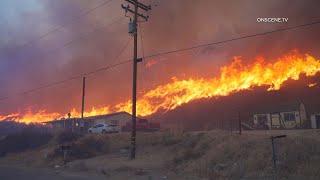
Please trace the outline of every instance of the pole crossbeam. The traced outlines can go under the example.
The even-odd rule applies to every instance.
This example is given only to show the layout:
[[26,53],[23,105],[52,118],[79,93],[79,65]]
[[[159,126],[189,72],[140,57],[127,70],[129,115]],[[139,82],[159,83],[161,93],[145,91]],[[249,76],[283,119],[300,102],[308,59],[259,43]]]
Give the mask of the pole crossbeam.
[[143,10],[147,11],[151,10],[151,6],[147,6],[135,0],[126,0],[127,2],[133,4],[134,6],[136,2],[137,3],[139,8],[143,9]]

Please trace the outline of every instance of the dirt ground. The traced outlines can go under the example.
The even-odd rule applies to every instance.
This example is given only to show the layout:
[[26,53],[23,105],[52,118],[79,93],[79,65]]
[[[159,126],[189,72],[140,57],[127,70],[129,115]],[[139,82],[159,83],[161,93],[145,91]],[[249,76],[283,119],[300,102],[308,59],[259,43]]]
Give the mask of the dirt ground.
[[[83,145],[79,147],[84,149],[88,148],[82,144],[87,141],[102,140],[103,144],[108,144],[108,150],[102,150],[98,153],[86,158],[76,155],[81,158],[70,158],[66,166],[63,166],[62,159],[59,154],[48,159],[54,148],[53,144],[42,147],[38,149],[25,152],[9,154],[5,157],[0,159],[0,164],[12,164],[19,163],[29,167],[40,168],[45,168],[49,170],[83,174],[95,176],[101,176],[107,179],[150,180],[169,179],[273,179],[276,175],[281,179],[320,179],[320,130],[273,130],[271,131],[244,131],[241,137],[237,132],[217,131],[187,132],[174,132],[140,133],[137,138],[137,155],[135,160],[130,160],[128,157],[129,152],[128,148],[129,138],[129,134],[99,136],[101,135],[93,135],[81,138],[74,142]],[[276,174],[273,168],[272,159],[272,153],[270,137],[284,134],[288,137],[281,139],[277,139],[275,143],[276,147],[278,172]],[[91,152],[89,148],[86,153]]]

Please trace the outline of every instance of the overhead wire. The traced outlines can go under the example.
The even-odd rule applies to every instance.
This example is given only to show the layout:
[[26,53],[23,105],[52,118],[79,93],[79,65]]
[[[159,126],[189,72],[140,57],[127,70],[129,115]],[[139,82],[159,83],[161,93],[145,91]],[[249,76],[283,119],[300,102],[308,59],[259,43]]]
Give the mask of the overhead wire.
[[174,53],[179,52],[186,51],[194,49],[196,49],[208,46],[220,44],[235,41],[250,38],[265,35],[270,34],[272,33],[284,31],[298,28],[310,26],[320,24],[320,20],[315,22],[304,24],[298,25],[280,29],[264,32],[255,34],[238,37],[220,41],[204,44],[196,46],[189,47],[176,50],[168,51],[160,53],[149,55],[148,55],[143,58],[148,58],[165,55]]
[[93,29],[93,31],[82,33],[81,35],[76,38],[72,39],[66,43],[61,46],[58,47],[48,51],[44,52],[45,56],[50,55],[50,54],[58,51],[74,43],[87,37],[92,34],[105,28],[106,25],[108,29],[109,28],[112,26],[125,19],[126,18],[122,17],[108,24],[101,27],[100,27]]
[[[266,32],[249,35],[225,40],[196,46],[193,46],[188,48],[184,48],[176,50],[159,53],[146,56],[144,56],[144,59],[148,58],[153,57],[170,54],[199,48],[214,45],[230,42],[253,37],[261,36],[277,32],[279,32],[293,29],[320,24],[320,21],[316,21],[318,22],[315,22],[293,26],[289,27]],[[33,89],[23,92],[16,94],[17,95],[25,94],[28,93],[32,92],[45,88],[59,84],[75,79],[91,74],[93,74],[102,71],[131,62],[132,62],[132,59],[131,59],[112,65],[113,66],[108,66],[98,69],[94,71],[88,72],[74,77],[60,81],[46,85]],[[0,101],[4,100],[9,98],[9,96],[1,98],[0,97]]]
[[[31,93],[39,90],[42,89],[46,88],[60,84],[73,80],[84,77],[85,76],[89,75],[106,70],[112,68],[116,67],[123,64],[130,62],[132,60],[127,60],[129,61],[125,61],[117,63],[116,64],[112,63],[111,65],[100,68],[93,71],[92,71],[79,75],[63,80],[55,82],[45,85],[32,89],[18,93],[14,95],[8,96],[1,98],[0,97],[0,101],[6,100],[7,99],[13,96],[18,95],[23,95]],[[121,55],[127,47],[132,39],[132,37],[131,37],[124,46],[123,46],[118,54],[115,58],[113,62],[115,62]]]
[[[142,58],[143,68],[145,72],[145,63],[144,58],[145,54],[144,52],[143,37],[141,23],[142,22],[138,21],[139,29],[140,38],[141,46],[142,54]],[[145,85],[144,80],[145,82],[144,76],[144,72],[142,71],[140,71],[140,76],[139,76],[140,78],[142,90],[144,87],[144,83]]]
[[145,55],[144,50],[143,40],[143,36],[142,31],[141,23],[139,20],[138,24],[139,22],[139,31],[141,44],[143,57],[142,57],[143,59]]
[[119,58],[123,53],[124,51],[130,43],[133,37],[131,36],[130,38],[123,47],[118,54],[114,60],[110,65],[111,66],[112,66],[116,63]]
[[[22,45],[19,45],[14,48],[23,48],[28,46],[56,32],[62,28],[66,26],[70,25],[76,22],[81,19],[81,18],[86,16],[92,12],[105,5],[106,5],[112,1],[114,0],[107,0],[91,9],[74,18],[70,21],[54,28],[50,30],[46,33],[35,39],[27,42]],[[3,47],[2,49],[4,49]]]

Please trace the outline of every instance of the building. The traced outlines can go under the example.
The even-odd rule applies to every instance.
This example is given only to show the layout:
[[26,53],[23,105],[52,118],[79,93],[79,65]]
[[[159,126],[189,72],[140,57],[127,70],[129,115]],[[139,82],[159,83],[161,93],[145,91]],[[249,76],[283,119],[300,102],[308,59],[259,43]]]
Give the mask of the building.
[[88,130],[90,128],[97,124],[102,123],[118,126],[121,131],[121,127],[132,120],[132,115],[126,112],[116,112],[118,113],[114,113],[103,115],[94,116],[88,117],[83,118],[85,119],[77,118],[69,118],[57,120],[50,121],[45,123],[51,126],[53,132],[55,133],[63,131],[68,131],[86,133]]
[[94,123],[94,125],[99,123],[103,123],[113,125],[117,125],[115,126],[121,127],[125,125],[126,123],[131,121],[132,119],[132,115],[126,112],[116,112],[118,113],[113,113],[104,115],[94,116],[88,117],[88,119],[93,119]]
[[80,132],[87,132],[89,128],[93,126],[95,123],[94,124],[94,119],[84,118],[86,119],[76,118],[61,118],[63,119],[45,122],[45,124],[49,125],[54,133],[58,133],[63,131]]
[[313,114],[315,115],[311,115],[311,128],[314,129],[320,129],[320,114]]
[[303,103],[299,102],[295,102],[293,103],[287,104],[273,105],[266,107],[261,108],[261,109],[256,111],[253,116],[254,124],[257,127],[264,127],[268,129],[277,129],[281,128],[285,129],[302,128],[306,123],[307,119],[305,107]]

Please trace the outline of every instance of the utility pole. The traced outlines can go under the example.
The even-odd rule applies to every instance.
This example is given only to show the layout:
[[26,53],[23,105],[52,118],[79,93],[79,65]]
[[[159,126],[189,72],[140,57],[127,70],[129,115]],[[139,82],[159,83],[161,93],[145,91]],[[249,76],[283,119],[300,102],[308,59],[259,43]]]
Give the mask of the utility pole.
[[140,57],[138,60],[138,17],[140,17],[147,21],[149,16],[146,16],[142,14],[139,14],[139,9],[141,9],[145,11],[147,11],[151,10],[151,6],[147,6],[141,3],[137,0],[126,0],[130,4],[134,5],[134,10],[130,9],[130,8],[129,4],[126,6],[122,4],[121,6],[125,11],[126,15],[126,17],[128,12],[132,13],[134,17],[133,23],[130,17],[129,28],[129,34],[133,35],[134,37],[134,46],[133,67],[133,85],[132,106],[132,127],[131,144],[131,148],[130,159],[135,159],[136,149],[136,102],[137,98],[136,94],[137,90],[137,66],[138,62],[141,62],[142,60]]
[[85,94],[85,83],[86,79],[87,78],[83,77],[83,82],[82,97],[82,102],[81,117],[82,121],[84,117],[84,108]]
[[83,87],[82,91],[83,89],[82,94],[82,104],[81,115],[81,119],[80,123],[79,121],[80,132],[82,133],[83,130],[81,121],[84,123],[84,111],[85,97],[85,85],[86,79],[87,78],[83,77]]

